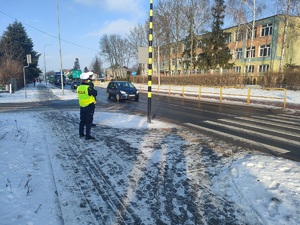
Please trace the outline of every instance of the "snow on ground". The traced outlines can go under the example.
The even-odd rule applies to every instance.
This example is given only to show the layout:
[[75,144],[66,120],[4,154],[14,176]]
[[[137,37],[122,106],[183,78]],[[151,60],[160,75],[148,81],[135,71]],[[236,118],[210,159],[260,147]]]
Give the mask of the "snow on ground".
[[[39,112],[8,112],[2,111],[0,116],[0,224],[6,225],[25,224],[31,225],[38,224],[89,224],[90,218],[86,217],[86,222],[75,216],[79,211],[74,194],[71,190],[71,178],[59,169],[61,164],[67,168],[66,161],[59,161],[59,157],[70,157],[63,151],[69,145],[60,142],[55,129],[71,129],[64,131],[73,133],[71,128],[64,128],[59,125],[60,121],[53,120],[54,125],[50,123],[46,123],[45,116],[54,116],[50,113],[46,114]],[[234,205],[235,215],[238,220],[235,224],[268,224],[293,225],[300,224],[300,163],[285,159],[248,151],[239,150],[235,155],[232,146],[222,143],[215,143],[211,140],[211,149],[217,148],[216,153],[220,158],[218,164],[209,166],[209,163],[204,164],[213,176],[211,180],[211,189],[215,195],[221,196],[230,201]],[[172,143],[177,146],[191,146],[200,150],[206,149],[201,144],[201,137],[194,133],[176,133],[173,138],[171,130],[178,130],[177,126],[158,121],[148,124],[146,118],[136,115],[126,115],[115,112],[105,112],[96,112],[95,119],[99,127],[109,130],[105,135],[112,136],[115,131],[127,131],[121,135],[131,148],[140,151],[136,160],[136,164],[131,165],[118,176],[116,175],[110,177],[111,184],[116,187],[116,191],[120,196],[124,195],[124,203],[135,201],[138,206],[143,224],[154,224],[153,215],[149,215],[150,206],[141,200],[137,202],[140,197],[136,191],[142,183],[138,185],[126,180],[123,173],[127,172],[137,179],[141,179],[141,169],[151,164],[168,164],[167,149],[176,149],[168,145]],[[0,93],[0,103],[15,102],[29,102],[38,101],[37,88],[29,84],[26,89],[27,99],[23,89],[13,94],[5,93]],[[112,148],[121,152],[117,147],[110,143],[101,140],[92,147],[90,143],[88,150],[98,146],[104,159],[102,163],[108,177],[114,163],[126,167],[125,163],[121,163],[117,158],[110,158]],[[196,184],[204,178],[195,173],[203,168],[194,168],[198,160],[189,154],[194,150],[190,149],[185,154],[186,165],[174,164],[178,169],[185,168],[187,178]],[[70,90],[65,89],[62,96],[62,90],[53,88],[53,96],[62,99],[76,99],[76,94]],[[300,104],[299,92],[289,92],[288,101]],[[183,213],[181,207],[176,208],[176,200],[180,206],[178,199],[173,199],[174,213],[178,216]],[[78,111],[63,112],[61,113],[78,120]],[[164,147],[159,151],[152,143],[161,138]],[[225,221],[221,223],[219,217],[216,223],[210,223],[203,219],[198,224],[219,224],[230,224]],[[83,146],[84,140],[78,140],[78,143],[71,143],[71,147]],[[186,191],[178,184],[177,194],[181,196]],[[167,224],[171,224],[166,215],[161,215],[161,220]],[[131,129],[138,139],[129,137],[127,130]],[[220,201],[211,199],[213,205],[217,208]],[[130,184],[131,189],[124,188],[124,180]],[[165,200],[164,195],[160,196],[162,209]],[[158,176],[155,171],[148,171],[152,177]],[[231,157],[225,157],[223,152],[231,152]],[[154,138],[146,132],[156,131]],[[200,160],[205,161],[209,156],[204,154]],[[191,220],[181,224],[197,224]],[[167,137],[171,138],[169,143],[167,143]],[[96,154],[95,150],[88,154]],[[202,199],[195,199],[196,203]],[[217,212],[222,209],[213,209]],[[77,129],[75,132],[77,138]]]

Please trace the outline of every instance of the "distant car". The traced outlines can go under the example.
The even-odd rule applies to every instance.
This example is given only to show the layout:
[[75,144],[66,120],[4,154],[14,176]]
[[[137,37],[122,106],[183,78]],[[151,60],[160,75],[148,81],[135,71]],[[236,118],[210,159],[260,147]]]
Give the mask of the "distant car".
[[124,100],[133,100],[138,101],[139,97],[139,93],[138,91],[132,83],[125,81],[110,81],[107,87],[106,94],[108,99],[111,97],[115,97],[117,101]]
[[[59,86],[61,86],[61,75],[56,75],[54,81],[54,85]],[[66,84],[66,78],[63,74],[63,86],[67,85]]]
[[80,80],[73,80],[71,83],[71,89],[77,89],[77,87],[81,84]]

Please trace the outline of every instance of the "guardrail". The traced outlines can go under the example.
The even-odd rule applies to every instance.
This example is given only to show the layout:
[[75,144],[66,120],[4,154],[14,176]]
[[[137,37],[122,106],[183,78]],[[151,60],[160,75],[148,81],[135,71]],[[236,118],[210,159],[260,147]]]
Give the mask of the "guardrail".
[[[221,102],[224,100],[240,100],[244,101],[249,105],[253,101],[275,100],[283,103],[283,108],[286,108],[286,100],[287,96],[286,89],[282,88],[261,88],[258,86],[249,87],[231,86],[210,87],[204,86],[187,86],[165,85],[160,86],[156,85],[152,85],[151,89],[152,93],[172,95],[179,95],[183,97],[187,96],[192,97],[197,97],[200,101],[202,97],[203,98],[210,98],[217,99]],[[138,84],[135,86],[139,87],[139,91],[143,92],[148,90],[147,86],[142,84]],[[277,92],[278,95],[274,95],[274,91]],[[260,92],[263,91],[263,94]]]

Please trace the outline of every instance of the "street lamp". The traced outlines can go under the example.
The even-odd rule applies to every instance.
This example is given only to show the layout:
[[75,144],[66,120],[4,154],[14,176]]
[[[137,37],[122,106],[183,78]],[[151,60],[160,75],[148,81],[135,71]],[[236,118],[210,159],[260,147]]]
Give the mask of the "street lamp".
[[44,45],[44,78],[47,86],[46,72],[46,60],[45,49],[47,46],[51,46],[54,44],[48,44]]
[[61,77],[61,81],[62,95],[64,95],[64,84],[62,64],[62,60],[61,45],[60,30],[59,14],[58,1],[58,0],[56,1],[57,11],[56,9],[57,13],[58,29],[58,35],[59,45],[60,61],[60,67]]
[[31,54],[27,54],[26,57],[27,62],[27,66],[24,66],[23,68],[23,72],[24,84],[25,98],[27,98],[26,87],[26,79],[25,72],[25,68],[29,67],[29,63],[30,65],[32,63],[31,58]]

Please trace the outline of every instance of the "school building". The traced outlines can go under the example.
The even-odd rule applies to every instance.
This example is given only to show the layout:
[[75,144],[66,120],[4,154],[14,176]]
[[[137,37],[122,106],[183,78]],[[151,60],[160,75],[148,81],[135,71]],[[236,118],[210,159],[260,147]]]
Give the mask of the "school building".
[[[278,72],[280,67],[280,61],[282,53],[282,49],[284,38],[285,19],[284,15],[279,14],[255,21],[254,37],[251,45],[252,27],[252,22],[224,29],[223,32],[228,34],[226,42],[232,56],[232,58],[230,62],[234,64],[232,69],[225,70],[221,68],[216,70],[210,70],[204,71],[196,68],[189,72],[182,64],[182,53],[184,49],[184,43],[181,44],[177,51],[174,47],[174,45],[170,47],[162,46],[154,48],[153,67],[153,76],[157,75],[159,70],[161,74],[169,75],[188,74],[219,73],[225,74],[230,73],[246,74],[247,76],[254,77],[259,76],[260,73],[269,72]],[[284,54],[283,66],[287,64],[292,64],[296,66],[300,66],[300,17],[290,16],[288,24],[285,49]],[[201,51],[201,47],[195,52],[200,53]],[[199,39],[201,42],[201,35]]]

